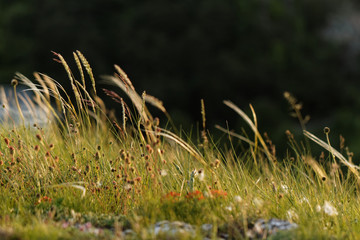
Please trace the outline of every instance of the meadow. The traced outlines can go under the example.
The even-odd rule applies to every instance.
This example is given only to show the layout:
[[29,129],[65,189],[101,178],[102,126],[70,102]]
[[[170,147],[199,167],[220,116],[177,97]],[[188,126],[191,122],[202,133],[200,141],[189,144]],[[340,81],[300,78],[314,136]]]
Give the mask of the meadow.
[[[73,54],[77,69],[73,72],[63,57],[55,52],[55,59],[64,67],[72,87],[72,93],[68,94],[57,81],[42,73],[34,73],[34,82],[17,73],[12,83],[20,123],[15,122],[4,100],[2,108],[10,114],[0,127],[0,239],[360,239],[359,207],[360,203],[358,196],[360,184],[359,167],[352,162],[353,155],[341,139],[339,148],[331,146],[331,130],[324,126],[324,136],[317,137],[306,130],[307,119],[301,114],[301,104],[289,93],[284,94],[304,133],[304,138],[296,139],[290,129],[285,133],[288,139],[289,147],[284,158],[277,157],[275,145],[267,135],[259,132],[255,111],[250,104],[251,116],[247,115],[231,101],[224,101],[224,106],[244,120],[244,126],[251,131],[239,129],[235,132],[224,126],[216,126],[223,134],[222,139],[214,139],[207,129],[205,105],[202,100],[202,121],[197,132],[189,133],[177,130],[161,101],[145,93],[138,93],[127,75],[120,67],[115,65],[115,75],[102,77],[110,89],[97,89],[91,67],[85,57],[78,51]],[[48,115],[46,124],[34,123],[30,125],[18,101],[26,103],[28,110],[41,108]],[[98,96],[98,91],[103,91],[123,110],[117,118]],[[16,94],[18,85],[25,85],[34,95],[33,99]],[[150,113],[150,105],[160,110],[168,120],[164,123]],[[322,150],[319,156],[311,153],[314,148]],[[124,93],[128,102],[123,99]]]

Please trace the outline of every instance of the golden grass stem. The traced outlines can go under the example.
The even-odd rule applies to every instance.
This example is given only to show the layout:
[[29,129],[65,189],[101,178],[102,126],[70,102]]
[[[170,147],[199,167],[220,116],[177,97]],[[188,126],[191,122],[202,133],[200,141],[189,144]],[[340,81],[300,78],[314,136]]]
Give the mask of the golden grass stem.
[[256,137],[255,140],[257,137],[262,146],[264,150],[265,154],[269,160],[274,164],[275,158],[270,152],[267,147],[265,142],[262,137],[254,123],[251,120],[243,111],[230,101],[225,100],[224,103],[226,105],[232,109],[242,117],[250,127],[255,134]]
[[207,164],[202,155],[193,148],[187,143],[179,137],[173,133],[164,129],[160,128],[157,128],[161,131],[159,132],[152,131],[153,134],[156,134],[162,136],[171,140],[178,144],[180,146],[188,152],[196,159],[204,165],[206,166]]
[[360,168],[360,167],[355,165],[351,163],[339,152],[328,144],[309,132],[305,130],[303,132],[305,136],[325,149],[331,153],[333,153],[335,157],[337,157],[340,161],[343,164],[349,168],[351,172],[355,175],[359,182],[360,179],[360,176],[358,171]]
[[14,96],[17,107],[20,117],[22,121],[22,124],[25,125],[25,120],[20,106],[17,94],[16,86],[17,86],[17,80],[12,80],[15,81],[16,81],[16,84],[13,84],[14,94]]

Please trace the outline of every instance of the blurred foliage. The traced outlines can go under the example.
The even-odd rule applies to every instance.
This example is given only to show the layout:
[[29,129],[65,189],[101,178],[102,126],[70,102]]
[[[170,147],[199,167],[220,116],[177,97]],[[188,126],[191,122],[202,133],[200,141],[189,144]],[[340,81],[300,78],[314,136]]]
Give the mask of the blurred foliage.
[[34,67],[34,62],[32,61],[34,54],[35,41],[34,26],[35,21],[34,1],[20,0],[15,2],[8,0],[1,0],[0,3],[0,81],[3,82],[9,83],[16,70],[31,71]]
[[351,137],[355,131],[360,130],[359,121],[360,100],[357,94],[359,70],[349,67],[344,58],[344,46],[336,45],[325,40],[321,34],[330,16],[339,7],[339,2],[334,0],[200,0],[196,1],[184,0],[179,1],[161,0],[146,1],[114,0],[88,0],[84,1],[58,0],[0,0],[0,81],[8,83],[16,70],[28,75],[35,70],[48,73],[62,84],[67,84],[66,76],[61,66],[51,61],[51,50],[62,53],[66,58],[76,49],[83,52],[92,65],[96,75],[111,73],[113,63],[119,64],[128,74],[136,87],[162,99],[173,117],[180,122],[187,119],[191,122],[200,120],[200,99],[204,97],[209,127],[214,123],[224,123],[224,118],[235,122],[234,114],[223,106],[222,99],[229,99],[246,109],[250,101],[257,111],[261,129],[269,131],[274,140],[284,138],[284,130],[297,124],[288,115],[288,107],[282,96],[285,90],[290,91],[305,104],[305,112],[321,122],[314,121],[309,127],[320,132],[325,125],[339,127],[345,136]]

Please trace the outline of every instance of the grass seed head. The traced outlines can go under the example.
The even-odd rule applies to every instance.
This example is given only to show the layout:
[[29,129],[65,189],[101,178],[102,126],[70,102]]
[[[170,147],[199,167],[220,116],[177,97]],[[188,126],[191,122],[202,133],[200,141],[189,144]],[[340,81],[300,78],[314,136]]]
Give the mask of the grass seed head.
[[145,126],[148,127],[152,126],[151,125],[151,124],[150,120],[146,120],[145,122]]
[[126,154],[124,150],[122,150],[124,149],[120,150],[119,154],[120,154],[121,159],[124,160],[126,156]]
[[21,140],[18,140],[18,150],[20,150],[21,152],[22,148],[23,145]]
[[152,147],[148,144],[147,143],[146,148],[147,152],[150,154],[154,153],[153,152],[153,151]]
[[18,85],[18,81],[15,79],[14,78],[11,82],[12,87],[13,86],[17,86]]
[[42,136],[40,134],[36,134],[36,138],[40,141],[42,141]]
[[131,185],[134,185],[135,181],[133,180],[127,180],[127,183]]
[[155,117],[154,122],[154,126],[157,127],[159,126],[160,122],[159,118],[157,117]]
[[216,159],[214,163],[214,168],[218,168],[220,165],[220,160],[218,159]]
[[12,155],[12,157],[15,153],[15,148],[11,146],[9,148],[10,155]]
[[330,132],[330,128],[329,127],[325,127],[324,129],[324,133],[327,134],[331,133]]

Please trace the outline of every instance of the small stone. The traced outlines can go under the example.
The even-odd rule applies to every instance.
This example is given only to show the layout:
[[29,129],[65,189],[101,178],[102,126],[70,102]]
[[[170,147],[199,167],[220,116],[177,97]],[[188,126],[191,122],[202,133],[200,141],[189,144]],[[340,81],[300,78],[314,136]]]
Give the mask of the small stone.
[[187,235],[187,234],[195,236],[196,233],[195,229],[192,225],[179,221],[170,222],[166,220],[155,223],[153,231],[154,231],[155,236],[156,236],[160,234],[163,234],[170,237],[171,236],[183,235]]
[[201,227],[202,232],[206,235],[210,234],[212,230],[213,226],[212,224],[203,224]]
[[265,219],[260,219],[256,221],[253,228],[246,233],[249,238],[254,238],[258,237],[260,238],[264,236],[264,234],[271,235],[272,235],[279,231],[285,230],[289,230],[294,229],[298,227],[298,225],[294,223],[290,223],[289,221],[277,219],[273,218],[268,221],[263,220]]
[[136,233],[131,229],[126,229],[126,230],[122,232],[126,235],[132,235]]

